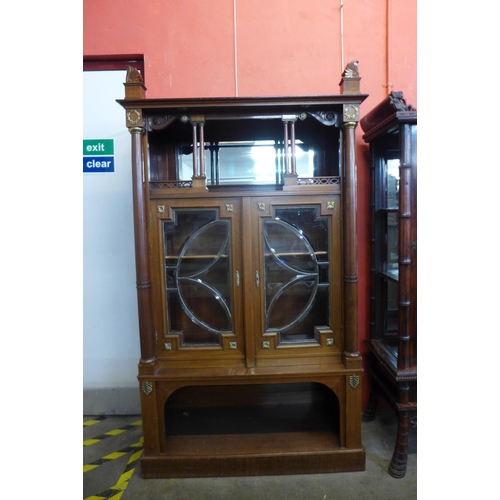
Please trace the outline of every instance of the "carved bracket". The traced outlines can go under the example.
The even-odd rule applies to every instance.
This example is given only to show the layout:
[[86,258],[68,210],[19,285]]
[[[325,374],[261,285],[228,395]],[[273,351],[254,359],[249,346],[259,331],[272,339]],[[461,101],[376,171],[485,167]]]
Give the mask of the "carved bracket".
[[159,115],[155,116],[148,117],[148,130],[161,130],[166,128],[176,119],[178,115]]
[[338,114],[331,111],[327,112],[320,111],[314,113],[310,112],[308,113],[324,125],[329,126],[334,126],[339,127],[339,118]]

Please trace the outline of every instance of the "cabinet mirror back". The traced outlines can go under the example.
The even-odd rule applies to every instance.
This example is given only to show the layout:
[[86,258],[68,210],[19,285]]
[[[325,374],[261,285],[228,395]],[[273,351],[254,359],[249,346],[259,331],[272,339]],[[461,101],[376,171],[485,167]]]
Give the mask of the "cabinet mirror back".
[[[230,116],[224,120],[221,115],[216,119],[204,118],[203,156],[207,186],[232,185],[273,184],[282,185],[287,171],[287,161],[291,160],[291,148],[287,147],[291,140],[287,135],[287,123],[283,117],[270,116],[235,118]],[[181,116],[163,130],[151,130],[148,137],[150,161],[149,172],[149,181],[186,181],[192,178],[197,146],[201,147],[199,136],[197,145],[193,145],[193,128],[190,120]],[[324,125],[311,116],[305,114],[301,117],[293,116],[294,130],[294,152],[295,170],[298,176],[306,178],[328,176],[339,177],[340,131],[338,127]]]

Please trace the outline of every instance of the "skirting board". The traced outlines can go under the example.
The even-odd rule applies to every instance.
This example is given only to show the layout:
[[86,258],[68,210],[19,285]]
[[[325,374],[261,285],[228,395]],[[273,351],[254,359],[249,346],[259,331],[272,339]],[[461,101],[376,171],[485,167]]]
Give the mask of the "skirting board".
[[141,414],[139,387],[132,387],[130,388],[110,388],[88,389],[83,389],[83,415],[137,415]]

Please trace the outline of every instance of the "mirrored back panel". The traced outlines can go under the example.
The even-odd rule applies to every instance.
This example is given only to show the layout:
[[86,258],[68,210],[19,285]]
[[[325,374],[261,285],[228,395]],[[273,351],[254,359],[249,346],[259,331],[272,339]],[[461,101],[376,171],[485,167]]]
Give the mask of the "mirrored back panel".
[[[294,138],[290,137],[282,117],[266,117],[220,120],[207,120],[203,125],[203,148],[207,186],[248,184],[283,184],[283,177],[286,172],[287,157],[293,154],[298,177],[340,176],[339,162],[340,152],[340,132],[339,128],[322,124],[311,116],[294,121]],[[192,123],[177,118],[166,129],[149,131],[149,171],[150,181],[163,181],[190,180],[193,175],[194,165],[193,128]],[[197,148],[201,147],[200,137],[196,136]]]

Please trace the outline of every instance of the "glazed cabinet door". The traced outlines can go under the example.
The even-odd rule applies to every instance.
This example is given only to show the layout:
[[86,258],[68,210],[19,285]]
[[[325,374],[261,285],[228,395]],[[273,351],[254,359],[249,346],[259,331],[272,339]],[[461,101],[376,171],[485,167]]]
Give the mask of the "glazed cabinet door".
[[227,362],[233,365],[243,364],[244,343],[242,335],[241,290],[241,254],[239,247],[241,224],[241,203],[239,199],[213,200],[187,199],[181,200],[159,200],[151,203],[151,219],[155,218],[151,244],[154,249],[152,255],[157,256],[152,263],[153,270],[154,309],[157,338],[157,350],[159,357],[170,357],[172,361],[196,360],[199,366],[211,366]]
[[254,296],[254,316],[257,322],[253,327],[256,333],[255,344],[256,365],[283,365],[317,363],[326,356],[330,359],[342,352],[341,262],[340,195],[323,196],[304,196],[273,198],[252,198],[249,209],[252,215],[252,237],[254,258],[246,268],[246,275],[251,277]]

